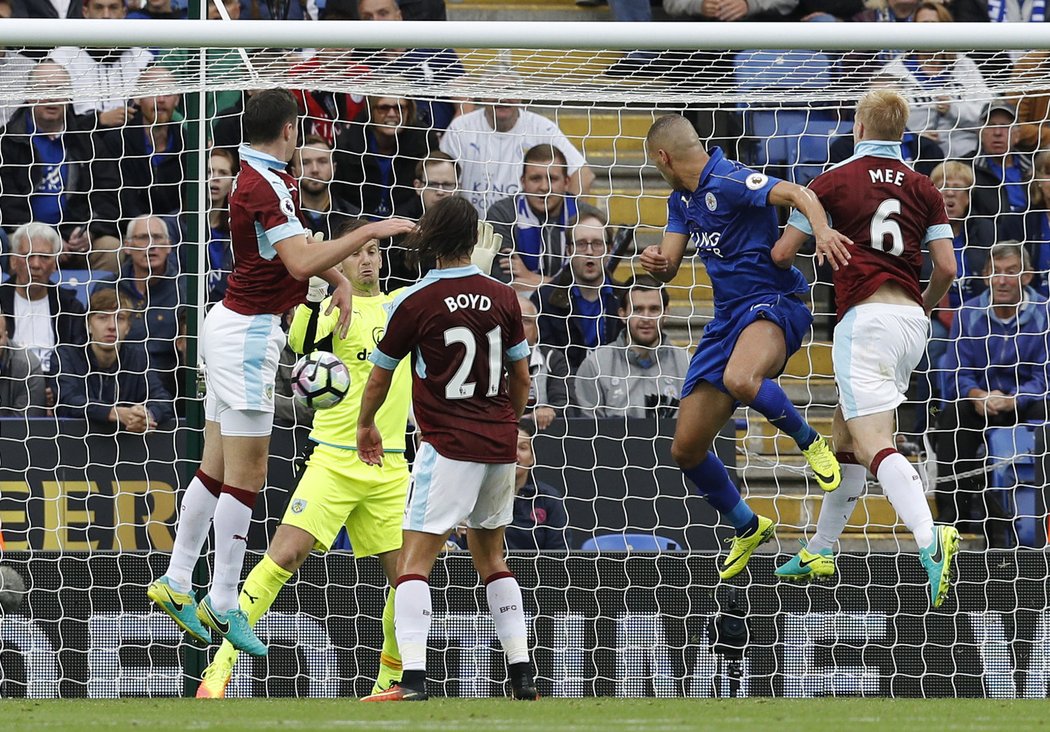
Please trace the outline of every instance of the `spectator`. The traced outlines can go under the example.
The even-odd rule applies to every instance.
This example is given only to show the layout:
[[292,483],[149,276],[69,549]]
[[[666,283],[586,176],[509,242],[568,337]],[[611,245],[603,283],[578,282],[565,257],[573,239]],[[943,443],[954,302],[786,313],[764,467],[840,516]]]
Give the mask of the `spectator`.
[[578,216],[571,222],[572,236],[567,252],[569,264],[552,282],[539,288],[532,297],[538,308],[539,343],[564,350],[571,372],[575,372],[583,361],[588,349],[616,341],[622,325],[617,315],[620,305],[618,288],[608,275],[606,265],[611,246],[611,235],[606,217],[597,209],[581,204]]
[[498,201],[490,207],[485,217],[503,237],[505,256],[498,257],[493,276],[510,283],[520,292],[531,294],[538,286],[548,283],[564,266],[568,223],[577,213],[576,198],[566,193],[569,180],[565,156],[554,145],[544,144],[530,148],[525,154],[519,192]]
[[397,0],[403,20],[418,21],[447,21],[447,14],[444,0]]
[[958,161],[948,161],[936,167],[930,176],[932,181],[941,191],[953,233],[957,277],[947,296],[948,300],[935,318],[933,333],[934,338],[947,338],[954,315],[963,302],[979,294],[987,286],[983,279],[989,251],[995,242],[995,227],[989,219],[970,216],[970,198],[974,183],[974,174],[970,166]]
[[[376,71],[395,74],[427,88],[427,95],[440,95],[442,86],[465,74],[459,58],[453,49],[446,48],[402,49],[373,50],[361,58],[362,62]],[[417,103],[417,116],[419,125],[425,129],[440,131],[446,130],[458,110],[453,102],[423,99]],[[395,0],[357,0],[358,18],[363,21],[403,21],[402,13]]]
[[[136,47],[121,49],[89,49],[67,46],[55,48],[51,55],[52,59],[66,68],[72,80],[74,112],[78,115],[89,115],[91,120],[84,126],[90,129],[120,127],[133,116],[135,110],[128,106],[127,102],[143,71],[152,59],[152,54],[144,48]],[[83,0],[83,18],[109,21],[124,19],[126,14],[125,0]]]
[[959,158],[972,154],[978,143],[978,129],[982,122],[983,107],[981,101],[972,101],[990,96],[990,91],[980,71],[974,61],[963,55],[950,52],[913,52],[892,60],[881,72],[895,78],[897,87],[908,98],[911,111],[907,127],[911,131],[926,135],[940,144],[948,158]]
[[127,19],[187,19],[188,4],[184,1],[180,2],[174,0],[146,0],[141,7],[126,14]]
[[61,18],[82,18],[82,0],[12,0],[13,10],[13,17],[25,17],[50,19]]
[[[16,50],[0,48],[0,82],[6,90],[14,92],[27,86],[29,75],[35,65],[34,61]],[[19,107],[23,106],[24,98],[13,95],[0,102],[0,126],[6,126],[14,113]]]
[[229,216],[229,198],[235,175],[235,156],[226,148],[213,148],[209,158],[209,238],[207,247],[208,269],[207,297],[209,302],[220,302],[225,295],[227,279],[233,268],[233,255]]
[[532,441],[537,429],[531,420],[524,419],[519,422],[515,479],[515,497],[512,523],[505,529],[506,547],[511,550],[568,551],[572,542],[567,513],[564,506],[564,492],[535,479],[532,470],[536,462]]
[[342,222],[359,216],[361,212],[359,208],[333,195],[331,188],[334,175],[333,155],[332,146],[321,137],[308,136],[292,158],[291,174],[299,180],[300,207],[308,222],[308,228],[315,232],[322,232],[326,240],[333,239],[333,231],[338,230]]
[[799,4],[799,0],[663,0],[663,7],[666,13],[672,17],[687,16],[716,21],[731,22],[745,19],[752,20],[781,20],[794,11]]
[[[183,117],[177,110],[180,100],[179,94],[159,94],[135,99],[138,109],[125,127],[107,132],[103,136],[106,158],[114,161],[119,168],[121,217],[127,219],[149,213],[178,215],[181,211],[186,167],[183,133]],[[162,86],[173,83],[172,71],[160,66],[153,66],[142,73],[142,85]]]
[[1050,127],[1047,123],[1050,119],[1050,85],[1046,82],[1050,75],[1050,51],[1038,50],[1028,52],[1018,60],[1013,69],[1013,82],[1018,86],[1027,87],[1026,93],[1018,100],[1017,111],[1017,126],[1015,142],[1017,150],[1029,152],[1050,147]]
[[4,313],[0,312],[0,417],[21,416],[35,417],[45,415],[47,406],[45,383],[39,360],[26,348],[10,340],[7,335],[7,330]]
[[[986,274],[991,278],[988,292],[965,302],[953,325],[950,345],[941,363],[944,398],[949,402],[939,417],[935,442],[940,475],[949,476],[982,468],[977,452],[983,446],[985,431],[992,426],[1010,426],[1024,420],[1046,420],[1049,314],[1046,301],[1028,286],[1033,278],[1026,249],[1017,242],[1000,242],[992,248]],[[967,529],[973,528],[969,521],[983,521],[986,515],[1002,518],[1004,511],[984,494],[988,483],[984,473],[942,483],[936,497],[940,521],[946,522],[962,521]],[[1002,537],[992,536],[992,542],[1001,546]]]
[[1025,240],[1032,262],[1035,276],[1031,285],[1044,297],[1050,296],[1050,287],[1047,282],[1050,275],[1050,150],[1044,150],[1035,156],[1033,167],[1033,176],[1030,191],[1031,210],[1025,220]]
[[128,224],[124,240],[125,263],[117,286],[121,294],[122,308],[128,312],[130,326],[126,336],[126,341],[144,345],[147,356],[149,369],[157,374],[170,395],[177,392],[175,381],[178,362],[176,339],[178,335],[178,313],[187,301],[184,279],[180,277],[178,264],[171,255],[172,249],[168,226],[162,218],[147,214],[132,219]]
[[919,0],[868,0],[864,3],[867,9],[852,17],[852,20],[858,22],[909,22],[920,4]]
[[[399,206],[395,211],[395,215],[415,220],[419,219],[425,211],[442,199],[454,195],[458,185],[458,169],[455,162],[445,153],[434,150],[416,165],[413,186],[416,195]],[[402,244],[402,237],[383,243],[382,252],[386,291],[414,284],[422,275],[422,269],[419,263],[415,263]]]
[[91,130],[80,127],[80,121],[73,115],[68,95],[70,80],[64,68],[47,59],[39,63],[30,73],[27,90],[30,104],[18,110],[0,135],[0,218],[7,230],[34,221],[57,227],[63,239],[64,264],[81,267],[84,257],[94,268],[107,269],[115,267],[117,241],[96,229],[93,242],[88,230],[92,217],[116,219],[116,181],[104,166],[96,164]]
[[126,340],[130,325],[130,316],[114,288],[104,288],[94,293],[90,300],[87,321],[89,340],[88,344],[60,346],[56,352],[57,369],[52,369],[57,377],[56,415],[60,417],[87,419],[93,431],[106,432],[123,429],[130,432],[142,433],[159,427],[174,417],[171,398],[157,374],[149,369],[146,354],[141,344]]
[[488,100],[479,100],[480,108],[454,119],[440,142],[440,149],[458,161],[461,172],[462,193],[482,215],[497,201],[518,192],[525,151],[542,144],[553,145],[562,152],[568,163],[569,180],[566,191],[575,196],[587,193],[594,178],[583,157],[552,120],[521,108],[521,99]]
[[415,106],[413,100],[394,97],[369,97],[369,110],[338,137],[335,154],[336,170],[335,190],[339,196],[369,216],[389,217],[398,206],[402,206],[416,195],[411,185],[417,162],[426,157],[428,150],[426,133],[413,125]]
[[538,316],[536,306],[531,299],[519,296],[518,300],[522,314],[522,320],[525,336],[530,348],[530,392],[525,414],[532,419],[539,430],[545,430],[556,417],[563,416],[565,408],[573,401],[570,391],[569,368],[563,351],[539,343]]
[[668,293],[661,283],[651,276],[645,275],[634,278],[626,287],[618,316],[626,323],[625,331],[612,343],[596,347],[587,355],[575,376],[575,404],[582,410],[599,418],[618,417],[673,417],[677,410],[682,386],[689,364],[689,356],[685,350],[671,345],[663,329],[665,315],[669,302]]
[[235,168],[239,167],[239,162],[237,149],[243,141],[243,133],[241,123],[245,101],[260,90],[247,90],[242,94],[238,93],[236,101],[227,106],[222,106],[212,122],[211,135],[211,142],[214,148],[228,149],[234,157]]
[[6,328],[8,338],[26,348],[36,356],[45,372],[51,371],[53,350],[61,344],[82,344],[86,339],[84,324],[84,309],[71,288],[54,284],[51,279],[57,268],[57,259],[62,249],[62,240],[56,231],[47,225],[33,222],[19,227],[11,236],[12,253],[9,259],[10,279],[0,285],[0,311],[6,314]]
[[1024,216],[1028,209],[1028,190],[1031,173],[1031,160],[1027,155],[1013,151],[1013,140],[1016,132],[1013,123],[1017,116],[1013,105],[1004,101],[996,101],[987,106],[984,116],[984,124],[980,131],[980,144],[973,161],[975,187],[972,199],[972,210],[974,215],[991,217],[995,224],[997,240],[1023,238]]

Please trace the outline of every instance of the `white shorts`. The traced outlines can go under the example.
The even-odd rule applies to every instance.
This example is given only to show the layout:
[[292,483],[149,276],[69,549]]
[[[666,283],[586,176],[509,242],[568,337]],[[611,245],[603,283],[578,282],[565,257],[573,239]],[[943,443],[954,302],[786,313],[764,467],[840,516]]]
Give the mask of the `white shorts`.
[[929,337],[930,319],[919,306],[871,303],[852,307],[834,329],[833,362],[843,416],[848,419],[894,410],[904,401],[912,373],[924,354]]
[[440,455],[429,443],[423,442],[415,458],[410,489],[406,505],[403,529],[438,535],[447,534],[465,521],[467,526],[474,529],[493,529],[509,525],[513,518],[515,464],[488,464],[453,460]]
[[204,408],[206,420],[220,423],[224,436],[254,436],[269,435],[272,428],[274,405],[274,386],[279,357],[286,341],[278,316],[269,314],[243,315],[230,310],[219,302],[206,316],[201,334],[200,349],[204,368],[206,391]]

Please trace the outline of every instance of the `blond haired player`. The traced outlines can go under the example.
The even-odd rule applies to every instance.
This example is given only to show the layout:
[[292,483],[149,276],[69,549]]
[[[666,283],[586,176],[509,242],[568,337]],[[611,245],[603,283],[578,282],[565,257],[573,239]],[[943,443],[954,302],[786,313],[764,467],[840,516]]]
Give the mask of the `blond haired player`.
[[[377,556],[389,581],[394,582],[402,537],[401,529],[410,475],[405,458],[405,434],[411,403],[411,372],[407,361],[394,371],[390,396],[376,417],[377,427],[391,447],[382,467],[367,465],[359,459],[356,447],[357,421],[363,390],[373,366],[368,357],[385,331],[390,304],[403,290],[382,294],[379,285],[381,257],[378,241],[373,240],[343,261],[342,270],[353,288],[353,305],[349,331],[344,338],[338,334],[339,311],[327,313],[329,301],[298,306],[289,333],[289,343],[296,352],[310,352],[316,344],[331,336],[331,351],[345,363],[351,375],[350,392],[334,408],[316,411],[310,438],[315,445],[303,474],[267,552],[245,580],[239,603],[253,627],[313,549],[327,551],[344,525],[356,557]],[[389,591],[382,618],[384,639],[378,676],[372,693],[383,691],[401,679],[401,659],[394,631],[394,590]],[[204,673],[197,698],[223,698],[239,653],[225,641]],[[489,265],[502,239],[491,235],[475,249],[475,256]]]

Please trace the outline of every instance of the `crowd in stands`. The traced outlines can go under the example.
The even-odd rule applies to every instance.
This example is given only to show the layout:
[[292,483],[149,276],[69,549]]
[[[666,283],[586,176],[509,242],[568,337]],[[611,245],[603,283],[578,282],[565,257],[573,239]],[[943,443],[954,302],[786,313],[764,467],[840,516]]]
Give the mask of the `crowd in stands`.
[[[97,431],[143,431],[172,425],[183,389],[190,249],[180,242],[197,240],[186,216],[190,159],[183,100],[178,94],[133,95],[134,89],[171,87],[181,60],[173,50],[60,48],[36,57],[7,48],[0,57],[3,84],[25,88],[24,104],[0,106],[0,220],[5,279],[0,285],[0,414],[86,418]],[[666,288],[648,276],[617,281],[616,223],[586,201],[595,177],[586,159],[555,122],[516,99],[420,99],[296,90],[304,121],[291,171],[300,181],[301,206],[312,230],[329,237],[353,218],[416,217],[442,197],[461,194],[502,234],[504,246],[490,274],[518,290],[531,355],[532,391],[523,432],[526,439],[559,418],[645,418],[674,416],[689,354],[664,331],[670,302]],[[914,397],[944,403],[934,419],[920,409],[918,431],[929,432],[944,475],[980,464],[985,428],[1046,420],[1050,246],[1050,130],[1047,94],[989,101],[990,80],[1046,74],[1047,51],[1022,55],[928,52],[888,56],[872,67],[868,83],[901,89],[914,105],[903,155],[942,190],[952,226],[960,279],[931,317],[933,340]],[[744,19],[863,20],[882,22],[1043,21],[1041,4],[960,0],[948,4],[895,0],[862,6],[859,0],[663,0],[666,14],[726,22]],[[209,98],[206,241],[198,252],[206,261],[205,301],[220,301],[233,263],[227,205],[239,161],[241,93],[220,92]],[[348,53],[337,60],[345,74],[372,72],[440,85],[465,73],[451,49],[386,49]],[[0,0],[0,17],[185,18],[187,5],[179,0],[147,0],[135,8],[121,0]],[[288,18],[390,21],[444,18],[444,3],[434,0],[310,0],[288,3]],[[979,522],[995,508],[978,501],[985,478],[978,473],[937,493],[942,517]],[[411,284],[420,276],[397,241],[382,243],[385,284],[390,289]],[[277,4],[231,0],[224,5],[229,18],[269,18]],[[649,1],[609,0],[617,19],[648,20]],[[852,156],[852,134],[839,125],[822,165]],[[539,499],[549,491],[522,468],[518,494]],[[548,546],[565,545],[567,529],[550,506]],[[302,56],[290,69],[305,78],[331,58]],[[309,414],[287,400],[277,416],[293,424],[309,421]],[[208,62],[240,64],[238,54],[212,49]],[[742,144],[744,162],[763,163]],[[636,60],[641,66],[657,58],[643,53]]]

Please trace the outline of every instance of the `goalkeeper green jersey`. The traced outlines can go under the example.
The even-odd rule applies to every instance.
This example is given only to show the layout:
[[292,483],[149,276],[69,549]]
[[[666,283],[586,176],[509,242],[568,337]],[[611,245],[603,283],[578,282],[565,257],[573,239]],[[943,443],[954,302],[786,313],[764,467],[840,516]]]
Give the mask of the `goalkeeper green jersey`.
[[[351,376],[350,388],[346,397],[333,408],[315,411],[310,439],[317,443],[347,449],[356,449],[356,431],[362,395],[373,365],[368,358],[385,331],[389,304],[399,292],[370,296],[354,295],[350,328],[344,340],[335,332],[339,315],[338,308],[325,316],[331,298],[324,300],[316,311],[304,304],[297,307],[288,335],[289,347],[302,354],[312,318],[316,320],[316,328],[312,341],[316,344],[331,336],[332,352],[344,362]],[[411,380],[410,361],[406,359],[395,369],[388,398],[378,412],[376,422],[387,452],[404,452],[406,427],[411,403]],[[310,350],[316,350],[316,346],[309,345]]]

